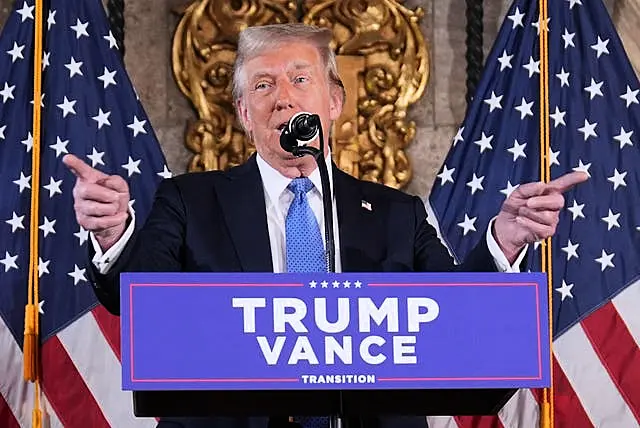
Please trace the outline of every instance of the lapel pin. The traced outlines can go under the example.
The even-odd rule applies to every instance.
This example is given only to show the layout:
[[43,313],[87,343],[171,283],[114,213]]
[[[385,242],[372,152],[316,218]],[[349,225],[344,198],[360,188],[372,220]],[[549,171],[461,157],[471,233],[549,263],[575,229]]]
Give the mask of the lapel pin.
[[372,207],[370,202],[363,200],[361,202],[361,207],[369,211],[372,211]]

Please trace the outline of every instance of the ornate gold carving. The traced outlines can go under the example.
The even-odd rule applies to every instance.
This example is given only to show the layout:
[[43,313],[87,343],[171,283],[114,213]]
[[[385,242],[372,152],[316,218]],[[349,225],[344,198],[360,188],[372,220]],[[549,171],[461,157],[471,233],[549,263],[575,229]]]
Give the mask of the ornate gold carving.
[[[408,184],[412,174],[405,150],[415,135],[415,123],[406,121],[407,109],[423,95],[428,79],[428,52],[419,27],[423,9],[409,10],[396,1],[312,0],[304,3],[303,22],[331,28],[334,34],[333,46],[338,55],[338,64],[348,95],[342,116],[334,123],[331,142],[334,159],[340,168],[357,177],[399,188]],[[188,126],[186,145],[195,153],[188,170],[224,169],[243,162],[253,151],[236,120],[231,100],[231,75],[237,33],[246,26],[295,20],[296,4],[285,1],[234,1],[230,3],[211,0],[199,0],[187,8],[174,36],[173,57],[174,73],[181,91],[190,98],[198,113],[198,120]]]

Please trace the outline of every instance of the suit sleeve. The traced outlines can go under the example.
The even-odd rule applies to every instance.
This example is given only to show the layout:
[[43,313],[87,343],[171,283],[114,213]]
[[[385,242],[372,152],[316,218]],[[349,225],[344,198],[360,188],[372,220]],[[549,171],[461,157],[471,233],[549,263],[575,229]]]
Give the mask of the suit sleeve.
[[162,181],[157,190],[153,205],[144,226],[135,232],[120,255],[117,261],[106,274],[100,274],[92,262],[89,271],[96,296],[108,311],[116,315],[120,315],[120,274],[124,272],[160,272],[181,271],[183,257],[184,239],[186,231],[186,215],[179,189],[172,179]]
[[451,272],[455,271],[466,272],[497,272],[497,267],[489,250],[485,239],[481,239],[475,248],[470,252],[462,263],[457,265],[445,246],[440,240],[434,227],[428,223],[426,211],[423,203],[419,198],[415,197],[414,203],[415,223],[416,234],[414,244],[414,263],[417,271],[422,271]]

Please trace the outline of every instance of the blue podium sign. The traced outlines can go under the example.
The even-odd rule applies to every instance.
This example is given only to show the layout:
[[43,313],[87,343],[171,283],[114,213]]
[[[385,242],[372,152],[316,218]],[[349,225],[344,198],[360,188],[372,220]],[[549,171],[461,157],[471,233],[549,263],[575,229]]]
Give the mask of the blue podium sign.
[[549,386],[550,378],[546,275],[538,273],[507,274],[489,273],[316,273],[310,274],[129,273],[121,275],[122,381],[124,390],[238,390],[476,388],[536,388]]

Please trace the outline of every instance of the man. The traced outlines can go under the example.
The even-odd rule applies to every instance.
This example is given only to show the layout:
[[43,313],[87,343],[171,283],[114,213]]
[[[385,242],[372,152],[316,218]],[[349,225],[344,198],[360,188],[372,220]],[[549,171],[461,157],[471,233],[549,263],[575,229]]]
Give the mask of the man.
[[[126,182],[118,176],[106,176],[70,154],[63,161],[78,176],[74,192],[76,217],[80,225],[90,231],[94,250],[94,291],[109,312],[119,314],[119,273],[126,271],[245,271],[260,272],[317,271],[323,269],[322,236],[324,221],[322,208],[320,178],[314,159],[308,156],[297,158],[282,149],[279,140],[284,124],[298,111],[317,113],[321,119],[325,142],[329,140],[330,124],[341,115],[345,92],[337,72],[334,54],[329,47],[330,31],[297,24],[247,28],[240,36],[234,75],[234,100],[241,123],[257,152],[245,164],[230,170],[182,175],[162,182],[157,191],[154,205],[143,228],[134,231],[134,212],[128,209],[129,194]],[[460,266],[456,266],[426,219],[425,207],[420,199],[383,186],[355,179],[330,164],[329,176],[333,192],[337,271],[517,271],[528,244],[553,235],[564,203],[562,192],[587,178],[585,174],[573,173],[549,183],[522,184],[505,202],[486,232],[486,237]],[[210,427],[267,427],[267,418],[258,418],[245,421],[213,419],[205,421],[160,422],[159,426]],[[425,418],[406,418],[381,422],[381,426],[398,428],[426,427]],[[304,253],[308,258],[295,257]]]

